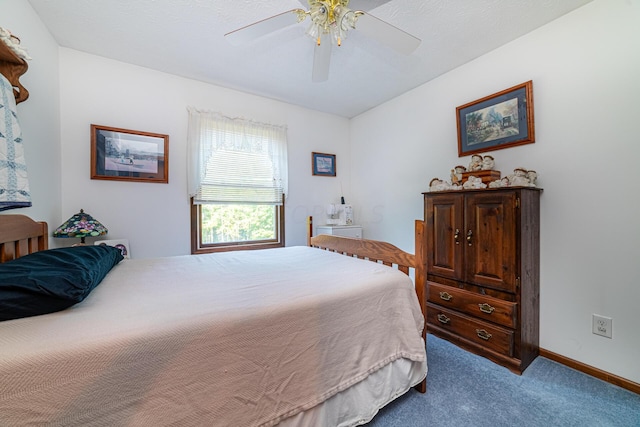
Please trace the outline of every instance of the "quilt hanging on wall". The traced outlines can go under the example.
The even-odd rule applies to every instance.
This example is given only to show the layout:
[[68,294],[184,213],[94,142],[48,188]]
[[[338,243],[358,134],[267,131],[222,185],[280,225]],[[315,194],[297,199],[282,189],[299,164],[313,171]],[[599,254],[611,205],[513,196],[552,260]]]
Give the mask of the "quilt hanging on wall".
[[32,206],[26,166],[24,156],[24,150],[21,131],[18,119],[15,99],[12,86],[4,76],[0,74],[0,211],[5,210]]

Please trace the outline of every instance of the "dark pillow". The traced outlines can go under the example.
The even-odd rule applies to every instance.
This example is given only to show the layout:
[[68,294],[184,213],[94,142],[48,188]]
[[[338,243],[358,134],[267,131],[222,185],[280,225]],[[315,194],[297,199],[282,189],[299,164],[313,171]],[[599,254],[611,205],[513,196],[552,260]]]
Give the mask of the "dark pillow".
[[41,251],[27,255],[0,265],[0,321],[49,313],[63,310],[83,300],[102,280],[106,275],[123,257],[119,249],[109,246],[78,246]]

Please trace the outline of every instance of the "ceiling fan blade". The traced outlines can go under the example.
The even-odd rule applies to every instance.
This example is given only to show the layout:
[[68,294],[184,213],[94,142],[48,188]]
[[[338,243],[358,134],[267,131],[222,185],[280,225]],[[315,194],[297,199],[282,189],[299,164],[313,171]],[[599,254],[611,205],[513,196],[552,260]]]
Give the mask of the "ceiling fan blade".
[[223,36],[233,45],[238,45],[252,41],[258,38],[298,22],[301,15],[307,13],[301,9],[294,9],[281,13],[230,32]]
[[368,37],[376,40],[381,43],[386,45],[399,52],[408,55],[412,53],[420,44],[421,40],[414,36],[370,14],[364,12],[359,17],[356,24],[356,30],[362,33]]
[[323,35],[321,39],[321,44],[315,46],[312,76],[312,82],[322,82],[328,80],[332,45],[331,41],[328,35]]

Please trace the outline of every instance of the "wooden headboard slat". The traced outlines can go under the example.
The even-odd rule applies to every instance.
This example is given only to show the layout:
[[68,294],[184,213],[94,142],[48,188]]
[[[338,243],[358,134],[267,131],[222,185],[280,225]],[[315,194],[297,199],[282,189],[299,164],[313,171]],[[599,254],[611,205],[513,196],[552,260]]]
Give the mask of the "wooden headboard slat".
[[48,249],[48,227],[46,222],[33,221],[32,219],[24,215],[0,215],[0,263],[5,262],[35,252]]

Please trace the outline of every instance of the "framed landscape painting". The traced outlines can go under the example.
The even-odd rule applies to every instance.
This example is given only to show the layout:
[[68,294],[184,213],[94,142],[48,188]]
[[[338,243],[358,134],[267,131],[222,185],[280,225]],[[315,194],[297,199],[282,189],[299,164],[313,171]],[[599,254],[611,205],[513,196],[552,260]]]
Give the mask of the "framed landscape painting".
[[332,154],[328,154],[322,153],[312,152],[312,175],[323,176],[329,176],[336,177],[336,155]]
[[524,83],[461,106],[457,108],[458,153],[459,157],[521,145],[535,142],[532,80]]
[[168,135],[145,132],[102,126],[91,124],[91,179],[168,183],[168,145],[169,139]]

